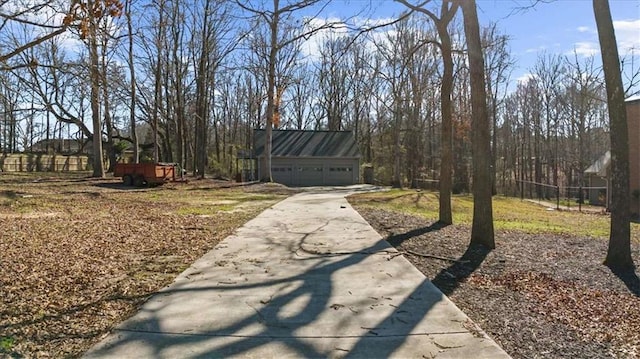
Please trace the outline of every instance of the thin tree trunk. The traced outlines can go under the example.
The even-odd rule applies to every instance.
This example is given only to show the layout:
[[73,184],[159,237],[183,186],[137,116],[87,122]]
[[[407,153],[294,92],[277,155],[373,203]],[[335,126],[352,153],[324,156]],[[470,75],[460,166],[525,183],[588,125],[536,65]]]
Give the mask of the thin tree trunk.
[[447,28],[447,24],[439,24],[437,27],[441,43],[441,49],[443,60],[443,73],[441,87],[441,107],[442,119],[441,146],[442,148],[439,189],[439,221],[444,224],[453,224],[451,203],[453,155],[452,102],[451,97],[453,86],[453,63],[451,47],[451,40]]
[[156,47],[157,55],[156,60],[154,97],[152,124],[153,136],[153,159],[155,163],[159,162],[159,146],[158,137],[160,109],[161,109],[162,91],[161,85],[162,81],[162,52],[164,48],[164,43],[163,39],[164,35],[165,21],[164,19],[165,15],[164,7],[165,3],[164,0],[161,0],[159,6],[158,34]]
[[101,59],[102,75],[101,73],[103,88],[102,86],[104,115],[104,122],[107,134],[106,149],[109,160],[109,164],[107,172],[113,172],[117,158],[115,151],[114,139],[112,131],[113,127],[110,110],[109,92],[107,85],[107,72],[106,51],[108,39],[104,38],[102,42],[102,54]]
[[131,0],[126,1],[126,9],[125,11],[127,20],[128,38],[128,63],[131,83],[130,88],[131,93],[130,104],[130,126],[133,154],[133,163],[139,163],[139,145],[136,130],[136,118],[135,114],[136,108],[136,75],[133,54],[133,30],[131,14]]

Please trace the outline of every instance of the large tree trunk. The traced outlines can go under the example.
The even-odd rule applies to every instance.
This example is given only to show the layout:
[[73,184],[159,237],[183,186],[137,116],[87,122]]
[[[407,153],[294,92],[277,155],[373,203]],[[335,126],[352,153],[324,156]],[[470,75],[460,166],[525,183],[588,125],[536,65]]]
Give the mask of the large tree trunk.
[[273,117],[275,106],[275,87],[276,65],[278,46],[278,33],[279,11],[279,0],[274,0],[274,13],[270,25],[271,34],[269,59],[268,68],[267,103],[266,116],[267,118],[265,132],[265,149],[264,153],[265,159],[265,170],[261,179],[262,182],[272,182],[271,160],[272,140],[272,129]]
[[482,51],[477,13],[475,0],[466,0],[461,2],[464,19],[464,26],[468,52],[470,76],[472,111],[473,187],[474,206],[471,239],[471,244],[479,244],[489,248],[495,248],[492,209],[492,193],[490,133],[490,124],[487,111],[483,53]]
[[611,154],[611,225],[608,251],[604,264],[613,268],[632,268],[634,264],[631,256],[630,241],[630,209],[629,186],[629,161],[628,132],[623,88],[622,84],[617,46],[608,0],[593,0],[593,6],[598,32],[605,78],[610,126]]
[[[97,28],[96,19],[90,14],[89,24],[90,28],[89,35],[89,54],[90,66],[89,71],[91,87],[90,91],[93,131],[93,177],[97,177],[104,178],[105,172],[103,162],[102,138],[101,133],[100,107],[99,103],[100,91],[99,87],[100,79],[100,68],[98,52],[97,33]],[[87,5],[90,10],[94,7],[93,1],[89,1]]]

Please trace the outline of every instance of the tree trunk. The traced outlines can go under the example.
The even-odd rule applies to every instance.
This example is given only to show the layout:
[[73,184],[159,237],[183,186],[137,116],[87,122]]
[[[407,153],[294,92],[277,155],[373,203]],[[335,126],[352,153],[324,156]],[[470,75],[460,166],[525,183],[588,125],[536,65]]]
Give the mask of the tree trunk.
[[139,145],[136,130],[136,119],[135,115],[136,105],[136,78],[134,58],[133,39],[133,30],[131,14],[131,0],[126,1],[126,9],[125,11],[127,20],[128,38],[128,63],[131,83],[130,88],[131,93],[130,104],[130,126],[133,154],[133,163],[139,163]]
[[[105,174],[103,159],[100,112],[99,109],[99,103],[100,91],[99,87],[100,79],[100,67],[98,54],[97,31],[96,19],[90,14],[89,24],[90,28],[89,33],[89,54],[90,66],[89,71],[91,87],[90,93],[92,117],[93,131],[93,177],[98,177],[103,178]],[[87,5],[89,9],[94,9],[93,1],[89,1]]]
[[162,96],[162,65],[163,61],[162,54],[164,47],[164,37],[165,19],[164,21],[165,12],[164,8],[165,4],[164,0],[159,1],[159,8],[158,12],[159,16],[156,49],[157,53],[156,62],[154,89],[154,100],[152,120],[153,138],[153,157],[154,163],[159,162],[159,143],[158,138],[159,120]]
[[453,63],[451,47],[451,40],[447,28],[447,24],[439,24],[437,27],[441,43],[441,48],[443,60],[443,71],[441,87],[441,105],[442,121],[441,144],[442,148],[439,189],[439,222],[446,224],[452,224],[452,213],[451,200],[452,184],[453,140],[452,117],[452,104],[451,95],[453,87]]
[[634,264],[631,256],[630,239],[630,208],[629,185],[629,151],[626,113],[617,46],[608,0],[593,0],[593,6],[598,32],[606,87],[609,119],[610,123],[611,157],[611,224],[608,251],[604,264],[610,267],[622,269],[633,268]]
[[399,98],[397,98],[394,112],[394,135],[393,154],[394,158],[393,163],[393,169],[392,188],[402,188],[401,163],[401,138],[402,114],[399,103]]
[[272,182],[271,162],[272,138],[272,127],[275,104],[275,86],[276,66],[278,47],[278,33],[279,11],[279,0],[274,0],[274,13],[270,23],[271,34],[268,69],[267,100],[265,138],[265,150],[264,154],[265,158],[265,169],[261,179],[262,182]]
[[474,206],[471,239],[471,244],[479,244],[491,249],[495,248],[492,209],[492,185],[490,164],[491,160],[490,135],[490,123],[487,111],[483,53],[481,45],[478,20],[475,0],[467,0],[461,2],[464,20],[465,34],[468,50],[471,92],[472,112],[473,188]]
[[101,65],[102,69],[102,75],[101,73],[103,88],[102,86],[104,115],[104,121],[107,137],[106,146],[106,150],[109,160],[109,164],[107,172],[113,172],[117,159],[117,155],[115,151],[115,145],[113,135],[113,125],[110,111],[109,90],[107,86],[108,81],[107,74],[108,70],[107,66],[106,53],[108,38],[104,37],[102,41]]

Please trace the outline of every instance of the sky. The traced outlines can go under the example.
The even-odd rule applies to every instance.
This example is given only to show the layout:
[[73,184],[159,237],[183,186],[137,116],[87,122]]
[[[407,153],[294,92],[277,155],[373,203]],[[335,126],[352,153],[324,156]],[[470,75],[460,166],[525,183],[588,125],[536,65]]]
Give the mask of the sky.
[[[502,33],[510,37],[511,52],[517,62],[511,79],[520,80],[526,79],[540,54],[562,54],[574,56],[574,51],[579,57],[594,56],[599,64],[599,46],[591,0],[547,0],[541,1],[530,7],[534,0],[477,0],[478,12],[481,26],[495,22]],[[629,54],[634,48],[636,60],[640,63],[640,0],[609,0],[621,57]],[[343,18],[356,14],[374,19],[386,19],[396,17],[407,8],[393,0],[335,0],[323,11],[322,16]],[[361,10],[365,8],[369,9],[365,13]],[[441,2],[433,0],[437,5]]]
[[[493,22],[497,23],[499,30],[510,37],[511,53],[516,62],[512,75],[513,82],[527,78],[540,54],[563,54],[573,56],[574,52],[580,57],[595,55],[596,63],[600,62],[598,41],[591,0],[476,0],[481,25],[487,25]],[[384,22],[395,18],[407,9],[404,5],[392,0],[331,0],[328,5],[320,10],[312,8],[305,15],[302,11],[299,15],[316,17],[320,19],[344,19],[355,16],[362,20],[370,19]],[[629,56],[631,49],[634,49],[637,66],[640,69],[640,0],[609,0],[621,56]],[[80,41],[72,34],[61,35],[61,44],[70,50],[82,48]],[[431,6],[439,7],[441,0],[432,0]],[[255,4],[272,2],[270,0],[254,0]],[[318,36],[310,46],[316,47],[320,40]],[[425,0],[408,0],[414,4]],[[288,3],[295,0],[286,0],[281,3]]]

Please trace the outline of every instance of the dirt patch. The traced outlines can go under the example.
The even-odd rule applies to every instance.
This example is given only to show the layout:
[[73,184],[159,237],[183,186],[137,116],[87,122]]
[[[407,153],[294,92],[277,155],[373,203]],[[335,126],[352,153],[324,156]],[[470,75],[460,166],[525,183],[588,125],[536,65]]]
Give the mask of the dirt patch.
[[[468,248],[470,228],[456,225],[443,227],[421,217],[354,205],[360,214],[384,237],[408,259],[514,358],[634,358],[640,356],[640,285],[637,272],[617,275],[601,264],[608,245],[603,239],[565,235],[539,234],[527,234],[515,231],[503,231],[496,234],[496,249],[490,252],[480,248]],[[436,260],[433,256],[448,258],[453,260]],[[634,253],[638,253],[638,245],[634,244]]]
[[22,218],[27,219],[48,218],[57,217],[61,214],[60,213],[54,212],[34,212],[30,213],[0,213],[0,219],[9,219]]
[[244,186],[244,190],[248,192],[252,192],[269,194],[286,195],[291,195],[302,192],[300,189],[287,187],[286,185],[275,183],[255,183]]

